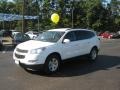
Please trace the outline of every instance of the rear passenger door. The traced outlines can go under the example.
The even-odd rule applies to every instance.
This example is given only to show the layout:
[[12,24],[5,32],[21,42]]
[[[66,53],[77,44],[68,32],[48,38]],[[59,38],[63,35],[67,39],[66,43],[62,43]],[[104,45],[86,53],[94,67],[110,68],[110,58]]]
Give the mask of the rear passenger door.
[[87,54],[89,53],[90,45],[90,39],[88,37],[87,31],[80,30],[76,30],[78,31],[75,31],[75,34],[77,42],[77,51],[78,55],[82,55]]

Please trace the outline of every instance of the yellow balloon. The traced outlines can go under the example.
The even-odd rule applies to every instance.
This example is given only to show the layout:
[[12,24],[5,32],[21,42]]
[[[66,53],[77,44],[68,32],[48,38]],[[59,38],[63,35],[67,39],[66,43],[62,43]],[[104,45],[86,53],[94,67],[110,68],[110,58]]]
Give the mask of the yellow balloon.
[[57,24],[58,23],[60,18],[58,14],[56,13],[55,13],[51,15],[51,19],[53,23]]

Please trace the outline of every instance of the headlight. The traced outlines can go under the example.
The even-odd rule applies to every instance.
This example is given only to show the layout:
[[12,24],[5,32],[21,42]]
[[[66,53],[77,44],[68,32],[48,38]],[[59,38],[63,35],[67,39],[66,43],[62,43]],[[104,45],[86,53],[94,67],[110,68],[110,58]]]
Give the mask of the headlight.
[[44,47],[42,48],[34,49],[29,52],[32,54],[38,54],[45,50],[47,48]]

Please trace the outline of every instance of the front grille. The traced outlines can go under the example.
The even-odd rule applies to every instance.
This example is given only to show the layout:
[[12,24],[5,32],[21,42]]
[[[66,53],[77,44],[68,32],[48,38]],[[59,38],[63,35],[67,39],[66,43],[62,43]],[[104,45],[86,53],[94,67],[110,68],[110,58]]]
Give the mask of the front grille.
[[28,53],[28,50],[24,50],[17,48],[16,51],[22,53]]
[[15,56],[19,59],[24,59],[26,57],[24,55],[20,55],[15,53]]

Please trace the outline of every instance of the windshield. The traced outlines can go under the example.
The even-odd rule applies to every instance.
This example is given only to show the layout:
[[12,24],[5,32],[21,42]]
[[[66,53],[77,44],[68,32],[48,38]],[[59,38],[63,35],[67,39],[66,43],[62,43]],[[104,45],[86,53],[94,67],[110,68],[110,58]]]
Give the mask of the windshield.
[[52,31],[46,31],[48,32],[44,32],[37,37],[36,40],[47,42],[57,42],[61,37],[64,33],[65,32]]

